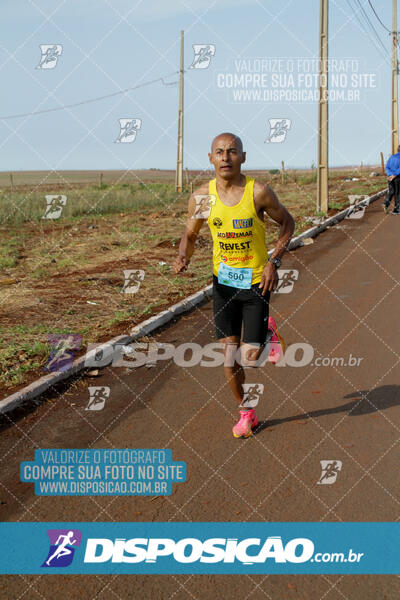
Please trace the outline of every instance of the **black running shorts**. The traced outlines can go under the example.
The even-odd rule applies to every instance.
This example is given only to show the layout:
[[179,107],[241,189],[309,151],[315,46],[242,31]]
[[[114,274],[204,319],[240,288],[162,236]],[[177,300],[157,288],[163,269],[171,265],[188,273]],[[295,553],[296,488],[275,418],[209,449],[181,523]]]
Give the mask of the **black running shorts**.
[[230,336],[236,336],[241,337],[243,322],[243,336],[242,341],[246,343],[264,345],[266,341],[268,324],[270,291],[263,296],[259,287],[259,283],[253,284],[250,289],[241,289],[228,286],[219,283],[217,277],[213,274],[213,294],[214,316],[216,335],[218,339],[224,338]]

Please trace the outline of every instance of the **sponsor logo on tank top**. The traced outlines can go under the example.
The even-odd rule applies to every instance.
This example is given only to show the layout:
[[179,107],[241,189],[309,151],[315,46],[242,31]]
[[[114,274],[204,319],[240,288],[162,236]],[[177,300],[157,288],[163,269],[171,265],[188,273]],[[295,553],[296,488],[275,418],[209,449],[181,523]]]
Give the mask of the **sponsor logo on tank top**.
[[253,234],[252,230],[248,231],[230,232],[217,232],[217,237],[224,238],[230,238],[249,237],[253,235]]
[[252,255],[246,255],[244,256],[238,256],[230,257],[228,258],[228,262],[233,263],[242,262],[246,262],[251,260],[255,257]]
[[222,225],[223,224],[221,219],[217,217],[213,219],[213,224],[216,228],[220,228]]
[[245,219],[233,219],[233,228],[236,229],[242,229],[252,227],[253,223],[253,218],[249,218]]
[[251,260],[255,257],[252,255],[247,255],[247,254],[244,256],[236,256],[230,257],[223,255],[220,256],[220,260],[225,263],[231,263],[246,262]]
[[239,242],[225,243],[221,241],[219,241],[219,245],[221,249],[225,251],[242,250],[247,250],[250,248],[251,240],[244,242]]

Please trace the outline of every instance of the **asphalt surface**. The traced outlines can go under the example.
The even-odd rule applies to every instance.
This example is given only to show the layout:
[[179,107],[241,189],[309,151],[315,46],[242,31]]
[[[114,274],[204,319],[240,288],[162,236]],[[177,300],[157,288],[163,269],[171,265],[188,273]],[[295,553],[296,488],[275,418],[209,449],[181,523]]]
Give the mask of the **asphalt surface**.
[[[314,354],[308,365],[246,369],[246,382],[265,385],[257,411],[261,423],[255,435],[247,440],[233,439],[231,430],[236,418],[235,402],[226,383],[222,367],[179,366],[172,360],[158,362],[155,366],[105,368],[97,378],[84,377],[48,397],[37,406],[4,416],[0,442],[0,516],[3,521],[396,521],[400,518],[399,445],[400,411],[398,309],[400,303],[399,218],[384,215],[379,200],[369,207],[362,219],[347,219],[317,237],[313,243],[287,254],[282,267],[300,271],[291,293],[273,295],[271,311],[287,344],[309,344]],[[194,599],[223,598],[327,600],[393,600],[400,597],[399,576],[309,575],[141,576],[1,576],[0,596],[6,598],[88,598]],[[35,448],[170,448],[174,459],[187,462],[188,482],[175,484],[171,497],[35,497],[32,484],[19,482],[19,463],[33,458]],[[203,346],[215,340],[210,301],[154,336],[151,340],[175,344],[194,342]],[[88,386],[110,386],[110,395],[101,411],[88,411]],[[320,485],[322,460],[343,462],[334,484]],[[301,349],[295,355],[292,347],[288,354],[301,363]],[[358,365],[348,366],[350,354]]]

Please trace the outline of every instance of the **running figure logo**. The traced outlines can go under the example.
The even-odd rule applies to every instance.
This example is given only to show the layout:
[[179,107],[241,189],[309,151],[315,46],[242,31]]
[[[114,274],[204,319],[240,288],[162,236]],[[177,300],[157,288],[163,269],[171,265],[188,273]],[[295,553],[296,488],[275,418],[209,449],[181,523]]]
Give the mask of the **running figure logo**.
[[39,69],[52,69],[56,67],[59,57],[62,53],[62,45],[56,44],[49,45],[40,45],[41,54],[41,58],[39,63],[36,68]]
[[49,551],[47,557],[41,567],[66,567],[71,564],[74,556],[75,548],[80,546],[81,542],[82,534],[80,530],[52,529],[53,530],[46,530],[49,537],[50,545]]
[[142,122],[141,119],[135,118],[123,118],[119,120],[120,128],[120,132],[118,138],[114,141],[117,143],[132,143],[136,138],[137,132],[141,127]]
[[63,209],[66,204],[67,200],[67,195],[45,195],[46,203],[46,210],[42,218],[45,219],[58,219],[61,215]]
[[67,371],[72,367],[74,359],[74,352],[80,350],[82,338],[80,334],[46,334],[50,345],[50,355],[48,360],[42,370],[53,372],[60,371]]
[[254,408],[258,405],[260,394],[261,396],[264,390],[264,385],[260,383],[248,384],[244,383],[243,386],[243,390],[244,394],[242,402],[240,406],[242,408]]
[[286,118],[279,119],[277,118],[269,119],[270,132],[264,143],[282,143],[286,138],[287,133],[291,128],[291,120]]
[[206,69],[210,65],[211,59],[215,54],[216,48],[214,44],[194,44],[192,45],[194,52],[194,58],[192,63],[189,68],[192,69]]
[[339,472],[341,471],[342,465],[342,461],[336,460],[321,460],[320,463],[322,471],[320,478],[317,484],[331,484],[335,483]]
[[276,289],[275,289],[273,293],[290,293],[293,289],[294,284],[298,279],[299,271],[294,269],[279,269],[277,272],[279,279],[278,285]]
[[370,205],[369,204],[369,197],[366,195],[349,195],[350,208],[349,208],[345,217],[347,219],[358,219],[363,217],[365,212],[366,206]]
[[204,220],[209,218],[211,207],[215,206],[216,198],[213,194],[207,195],[194,195],[196,206],[195,211],[192,217],[194,219],[200,219]]
[[131,294],[132,293],[137,293],[140,287],[141,283],[144,279],[145,275],[145,271],[140,269],[134,270],[124,270],[124,285],[122,289],[121,288],[121,293]]
[[85,410],[91,410],[96,411],[101,410],[104,408],[106,400],[110,395],[110,387],[106,386],[92,386],[88,388],[90,397],[87,405]]

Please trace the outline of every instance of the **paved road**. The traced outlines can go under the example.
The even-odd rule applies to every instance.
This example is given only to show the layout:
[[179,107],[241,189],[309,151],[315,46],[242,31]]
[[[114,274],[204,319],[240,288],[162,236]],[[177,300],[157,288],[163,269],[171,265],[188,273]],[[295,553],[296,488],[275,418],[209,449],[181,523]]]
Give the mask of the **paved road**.
[[[262,422],[257,434],[247,440],[235,440],[230,433],[237,413],[221,369],[197,365],[183,368],[170,359],[150,368],[106,368],[97,379],[84,378],[28,412],[13,415],[14,425],[4,428],[0,437],[1,493],[0,515],[3,520],[26,521],[396,521],[400,515],[400,485],[398,476],[400,413],[398,309],[400,303],[399,218],[384,215],[379,201],[369,207],[363,219],[347,219],[318,237],[314,244],[300,248],[285,258],[284,267],[300,271],[292,293],[274,295],[271,310],[288,345],[308,344],[314,353],[308,365],[275,367],[269,364],[257,370],[247,370],[247,381],[266,386],[257,411]],[[223,598],[327,600],[393,600],[400,597],[400,577],[389,576],[178,576],[28,576],[0,577],[0,595],[9,598],[89,598],[194,599]],[[188,483],[175,485],[171,497],[91,498],[35,497],[32,484],[18,482],[19,462],[32,459],[35,447],[171,448],[174,459],[187,461]],[[211,303],[207,303],[155,336],[154,340],[176,344],[193,342],[204,345],[214,340]],[[112,391],[102,411],[86,411],[89,385],[108,385]],[[333,485],[318,485],[321,460],[342,461],[342,468]],[[340,359],[347,363],[351,354],[358,366],[339,365]],[[295,354],[291,348],[292,361],[301,362],[301,349]]]

